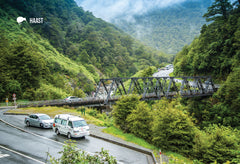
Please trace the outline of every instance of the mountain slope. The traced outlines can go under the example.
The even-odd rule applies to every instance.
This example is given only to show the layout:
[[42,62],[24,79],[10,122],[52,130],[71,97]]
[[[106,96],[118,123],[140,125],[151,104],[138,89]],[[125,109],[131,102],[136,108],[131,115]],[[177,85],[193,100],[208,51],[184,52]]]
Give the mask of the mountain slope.
[[[94,85],[102,75],[104,77],[130,76],[140,69],[163,62],[167,62],[171,60],[162,53],[142,45],[126,34],[112,25],[94,17],[91,13],[85,11],[77,6],[73,0],[54,0],[50,1],[44,0],[21,0],[17,1],[9,0],[0,1],[1,7],[0,14],[1,30],[0,32],[2,41],[1,50],[1,64],[5,69],[0,70],[1,78],[0,95],[1,99],[13,92],[18,92],[19,98],[38,99],[61,98],[72,93],[83,97],[83,90],[88,93],[94,90]],[[30,22],[30,18],[43,18],[43,22],[36,24]],[[15,21],[18,16],[25,17],[27,21],[25,21],[20,25]],[[16,62],[11,64],[11,60],[16,57]],[[36,68],[36,72],[33,71],[31,67]],[[18,48],[23,53],[18,53]],[[8,70],[6,76],[4,70]],[[21,77],[22,73],[25,76]],[[39,63],[35,62],[39,60]]]
[[[227,8],[228,11],[220,10],[224,12],[215,12],[220,9],[216,4],[216,7],[210,8],[208,12],[211,17],[214,21],[208,25],[204,25],[201,30],[201,35],[192,42],[189,46],[185,46],[176,56],[174,63],[174,74],[178,76],[186,76],[211,75],[216,83],[222,83],[221,86],[213,97],[199,101],[199,98],[195,101],[189,102],[191,113],[194,113],[197,120],[205,126],[212,123],[221,124],[227,126],[231,126],[240,129],[240,115],[239,113],[240,87],[239,83],[240,79],[240,6],[238,2],[236,6]],[[229,1],[216,1],[219,6],[226,7],[220,3]],[[218,13],[220,14],[213,14]]]
[[[205,12],[212,2],[208,0],[186,0],[173,2],[165,1],[161,3],[157,1],[145,1],[137,0],[136,3],[128,1],[128,5],[122,6],[124,5],[117,0],[113,2],[111,1],[110,6],[107,2],[106,6],[106,10],[100,3],[104,1],[99,1],[94,4],[94,0],[89,2],[84,0],[76,0],[79,5],[84,5],[84,9],[92,11],[104,19],[108,19],[109,21],[117,26],[127,33],[148,45],[166,53],[170,54],[174,54],[178,52],[184,45],[191,43],[194,37],[198,36],[201,26],[205,23],[205,19],[202,17]],[[106,15],[104,11],[109,9],[111,11],[111,7],[117,10],[112,12],[112,16],[110,12],[109,19]],[[142,6],[142,10],[140,10],[138,4],[142,3],[147,6],[145,7]],[[96,10],[98,6],[103,8],[102,10]],[[125,11],[126,8],[131,11]],[[117,9],[122,9],[122,12]],[[156,3],[155,6],[150,4],[153,4]]]
[[[76,83],[81,84],[81,87],[76,87],[75,91],[82,92],[78,88],[84,89],[85,82],[81,80],[85,77],[90,86],[91,85],[100,78],[98,74],[89,72],[85,66],[79,64],[71,60],[60,53],[50,44],[48,40],[43,38],[38,34],[35,33],[33,29],[26,24],[22,26],[16,25],[16,21],[12,19],[8,19],[10,16],[0,10],[0,14],[4,14],[4,18],[0,20],[0,37],[2,41],[0,45],[0,54],[1,58],[0,63],[1,67],[0,74],[0,99],[10,96],[13,92],[17,94],[18,98],[24,98],[32,100],[43,99],[52,99],[63,98],[70,94],[72,94],[71,83]],[[80,79],[75,78],[81,74]],[[81,92],[78,96],[84,96]]]

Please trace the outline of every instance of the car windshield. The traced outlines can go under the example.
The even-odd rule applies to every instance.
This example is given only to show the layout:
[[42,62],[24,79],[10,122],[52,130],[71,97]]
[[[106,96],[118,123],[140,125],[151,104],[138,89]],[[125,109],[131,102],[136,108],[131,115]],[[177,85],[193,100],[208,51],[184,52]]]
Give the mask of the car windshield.
[[38,119],[45,120],[52,119],[47,115],[42,115],[38,117],[40,118]]
[[84,121],[86,120],[80,120],[76,121],[73,121],[73,127],[77,127],[86,126],[88,124]]

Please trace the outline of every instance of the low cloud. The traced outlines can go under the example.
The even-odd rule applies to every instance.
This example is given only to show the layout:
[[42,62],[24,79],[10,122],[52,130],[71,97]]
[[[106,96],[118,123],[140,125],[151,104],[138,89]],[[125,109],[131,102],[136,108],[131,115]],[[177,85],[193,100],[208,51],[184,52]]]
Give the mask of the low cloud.
[[136,1],[130,0],[75,0],[79,6],[83,7],[83,9],[92,12],[96,17],[101,18],[107,21],[113,21],[114,18],[118,18],[120,17],[124,18],[129,19],[135,15],[140,15],[145,13],[155,8],[161,8],[166,7],[186,1],[187,0],[134,0]]

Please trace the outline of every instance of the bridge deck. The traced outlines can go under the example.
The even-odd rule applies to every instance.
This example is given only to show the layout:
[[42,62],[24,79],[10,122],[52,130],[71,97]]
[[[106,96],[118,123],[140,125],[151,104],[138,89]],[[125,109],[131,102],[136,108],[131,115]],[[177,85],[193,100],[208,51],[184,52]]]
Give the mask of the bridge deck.
[[35,106],[39,107],[44,106],[65,106],[63,105],[72,106],[100,106],[108,104],[113,103],[119,99],[122,95],[137,94],[142,96],[141,100],[158,100],[166,97],[167,99],[176,97],[176,95],[180,95],[182,97],[190,97],[209,96],[218,90],[213,83],[211,76],[197,76],[195,77],[153,77],[131,78],[120,78],[104,79],[100,79],[98,86],[95,93],[94,97],[89,97],[85,98],[81,101],[78,102],[68,103],[63,100],[41,101],[36,102],[32,102],[25,104],[19,104],[18,107]]
[[[18,107],[21,108],[32,106],[33,107],[53,106],[100,106],[104,105],[106,99],[92,98],[86,98],[81,101],[69,103],[64,101],[65,100],[56,100],[40,101],[30,102],[23,104],[18,104]],[[192,97],[206,96],[210,96],[215,92],[209,92],[207,93],[202,94],[200,93],[191,94],[185,93],[180,96],[182,97],[187,97],[185,98]],[[145,99],[141,98],[142,101],[149,100],[159,100],[166,96],[163,94],[162,93],[159,97],[153,94],[152,95],[148,95],[143,98]],[[116,96],[109,99],[108,98],[108,103],[114,103],[122,96]],[[170,92],[168,96],[168,98],[175,98],[178,93],[176,92]]]

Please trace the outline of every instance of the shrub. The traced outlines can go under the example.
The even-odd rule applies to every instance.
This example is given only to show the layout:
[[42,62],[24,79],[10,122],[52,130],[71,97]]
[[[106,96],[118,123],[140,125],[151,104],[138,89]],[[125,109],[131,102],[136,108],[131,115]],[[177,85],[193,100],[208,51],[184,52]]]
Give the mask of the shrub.
[[175,152],[182,154],[187,154],[189,155],[193,146],[193,141],[195,133],[195,128],[191,118],[188,114],[184,113],[181,109],[182,107],[173,100],[170,104],[167,100],[163,100],[158,103],[154,105],[154,120],[152,129],[153,133],[153,138],[152,140],[154,144],[164,150],[167,150]]
[[147,103],[143,102],[139,102],[141,103],[137,104],[136,109],[135,108],[129,116],[128,114],[127,120],[126,120],[128,128],[130,132],[138,137],[140,137],[146,140],[150,141],[151,139],[151,134],[152,116],[151,109],[149,108]]
[[218,163],[223,163],[229,161],[233,163],[239,163],[240,161],[240,139],[239,131],[237,134],[237,131],[229,127],[220,126],[216,125],[212,125],[209,127],[205,128],[205,131],[198,131],[194,141],[195,141],[195,144],[193,148],[194,157],[206,163],[210,163],[215,161]]
[[126,120],[128,116],[136,107],[139,102],[140,97],[136,95],[129,95],[127,96],[123,96],[120,100],[116,102],[116,105],[114,105],[113,110],[113,115],[115,122],[116,125],[120,127],[124,132],[129,132],[128,125],[127,127]]
[[97,115],[97,110],[91,109],[93,110],[91,110],[87,113],[91,116],[96,117]]
[[101,151],[96,155],[91,155],[84,151],[79,150],[74,142],[70,141],[71,142],[65,142],[65,145],[63,146],[64,150],[58,153],[63,155],[58,159],[55,158],[48,154],[50,157],[50,163],[55,164],[60,164],[58,163],[65,164],[77,164],[75,163],[82,164],[90,163],[99,164],[117,164],[117,159],[116,161],[115,157],[109,155],[108,151],[103,149],[102,147]]
[[85,94],[82,89],[80,89],[74,88],[73,94],[71,95],[83,98],[86,97]]
[[67,97],[68,94],[61,89],[62,88],[57,88],[52,85],[43,84],[42,83],[40,88],[36,90],[34,95],[36,96],[35,99],[40,100],[44,100],[57,99],[61,99]]

